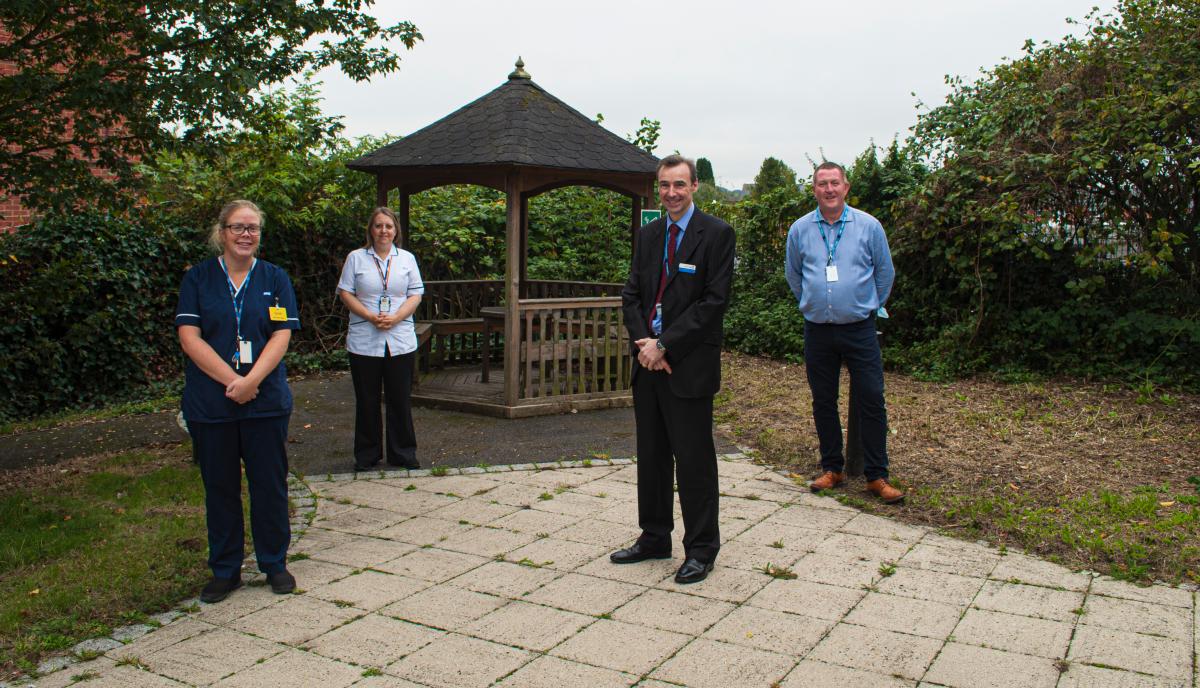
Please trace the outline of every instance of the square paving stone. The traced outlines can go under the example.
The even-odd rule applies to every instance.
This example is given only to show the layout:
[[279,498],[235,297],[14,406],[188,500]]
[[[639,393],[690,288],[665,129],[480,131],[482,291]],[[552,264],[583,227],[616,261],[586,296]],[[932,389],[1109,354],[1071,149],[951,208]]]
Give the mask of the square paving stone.
[[1000,556],[980,546],[970,549],[950,549],[918,543],[896,563],[901,566],[983,578],[987,577],[1000,561]]
[[[832,509],[793,504],[775,511],[768,517],[768,521],[804,528],[813,529],[825,532],[831,532],[843,526],[860,512],[843,509]],[[831,502],[836,505],[832,500],[824,500]]]
[[943,649],[923,680],[955,688],[1009,688],[1016,685],[1025,688],[1055,688],[1061,674],[1052,660],[956,643],[949,643]]
[[633,685],[638,677],[631,674],[586,665],[550,656],[543,656],[526,665],[497,685],[518,688],[623,688]]
[[387,668],[387,672],[419,683],[437,688],[475,688],[489,685],[519,668],[535,656],[527,651],[474,638],[453,634],[449,634]]
[[316,637],[360,614],[359,610],[340,607],[332,603],[304,595],[294,595],[280,603],[251,614],[232,623],[231,628],[279,642],[297,645]]
[[578,517],[530,509],[523,509],[495,520],[489,525],[517,532],[539,534],[539,533],[552,534],[580,521]]
[[375,534],[380,537],[403,542],[418,546],[436,544],[446,538],[470,530],[473,526],[452,521],[424,516],[418,516],[409,518],[392,526],[379,531]]
[[[910,688],[916,685],[916,681],[909,681],[894,676],[851,668],[808,659],[797,665],[784,681],[780,683],[780,688],[828,688],[834,686],[838,688]],[[884,671],[887,667],[875,667],[880,671]]]
[[894,541],[906,542],[912,544],[917,542],[925,536],[928,530],[924,528],[909,526],[899,523],[891,519],[864,513],[859,513],[837,529],[842,532],[860,535],[875,539],[884,539]]
[[1067,658],[1073,663],[1082,662],[1174,679],[1188,680],[1192,678],[1192,644],[1165,638],[1160,638],[1093,626],[1080,625],[1076,629]]
[[215,684],[213,688],[259,688],[266,685],[275,688],[307,688],[313,686],[325,688],[344,688],[356,682],[361,676],[362,669],[305,652],[290,649],[264,662],[238,672]]
[[488,501],[494,501],[512,507],[529,507],[539,501],[539,496],[553,492],[545,487],[516,483],[508,483],[496,488],[487,494]]
[[538,565],[563,571],[573,571],[585,564],[599,557],[608,555],[608,549],[600,546],[573,542],[552,537],[538,539],[529,544],[512,551],[505,558],[511,561],[518,562],[526,559]]
[[448,584],[433,586],[381,609],[378,613],[445,630],[458,630],[475,620],[508,603],[507,599],[469,590]]
[[553,656],[644,676],[690,641],[690,636],[611,620],[600,620],[550,651]]
[[893,675],[910,679],[919,679],[932,662],[943,645],[943,641],[887,631],[839,623],[814,649],[808,658],[870,671],[878,671],[885,667]]
[[892,576],[883,578],[876,585],[878,592],[960,605],[969,604],[976,596],[985,581],[981,579],[950,574],[899,567]]
[[[303,533],[297,541],[289,548],[293,553],[298,552],[310,553],[335,546],[344,542],[345,535],[315,526],[310,526]],[[323,502],[319,504],[321,509],[326,508]]]
[[756,523],[783,509],[779,503],[765,500],[754,500],[742,498],[725,496],[720,498],[719,503],[720,518],[722,522],[731,519],[747,520]]
[[575,490],[580,493],[608,499],[616,499],[631,502],[637,501],[637,490],[636,485],[621,481],[604,478],[578,486]]
[[573,516],[579,518],[588,517],[610,506],[610,500],[589,495],[571,492],[556,494],[552,500],[539,499],[531,503],[531,507],[535,510]]
[[864,560],[894,562],[900,560],[912,546],[909,542],[879,538],[873,538],[846,533],[836,532],[825,539],[814,549],[818,553],[855,560]]
[[592,617],[520,601],[514,601],[478,619],[467,626],[462,632],[468,635],[541,652],[546,651],[595,621]]
[[375,566],[413,551],[417,548],[411,544],[378,538],[353,537],[343,544],[314,553],[312,558],[319,560],[361,569]]
[[884,577],[879,571],[880,566],[878,562],[850,560],[825,554],[811,553],[798,560],[791,568],[801,579],[824,584],[857,589],[873,585]]
[[422,580],[389,573],[382,573],[371,570],[347,577],[326,585],[311,589],[309,595],[341,605],[349,603],[360,609],[371,611],[412,595],[427,587],[430,583]]
[[748,600],[746,604],[751,606],[803,615],[828,620],[840,621],[866,594],[866,590],[857,590],[799,580],[776,579],[767,584],[762,590]]
[[730,686],[767,687],[779,682],[795,665],[796,661],[791,657],[767,651],[698,638],[652,673],[653,677],[680,683],[695,688],[726,688]]
[[703,638],[741,645],[798,657],[805,655],[834,625],[834,621],[747,606],[742,606],[732,611],[704,633]]
[[562,577],[552,581],[523,597],[527,601],[593,616],[609,613],[644,592],[646,588],[637,585],[572,573],[568,573]]
[[616,620],[691,635],[699,635],[733,610],[735,605],[696,596],[662,590],[651,589],[622,606],[611,617]]
[[276,643],[224,629],[218,629],[183,641],[140,658],[154,672],[190,684],[208,685],[227,675],[239,671],[275,656],[288,648]]
[[563,574],[551,569],[522,566],[514,563],[494,561],[464,574],[453,581],[456,586],[512,599],[516,599],[546,584]]
[[640,529],[634,526],[590,519],[583,519],[574,524],[554,533],[555,537],[576,542],[599,545],[611,551],[627,546],[636,540],[640,533]]
[[1020,554],[1009,554],[1001,559],[990,575],[992,579],[1077,591],[1086,591],[1091,583],[1091,576],[1073,572],[1060,565]]
[[1193,613],[1189,610],[1178,607],[1152,604],[1131,600],[1093,595],[1089,595],[1084,607],[1085,612],[1080,618],[1081,624],[1152,635],[1162,636],[1187,642],[1193,638]]
[[1085,664],[1072,663],[1059,680],[1058,688],[1187,688],[1187,684],[1178,679],[1170,679],[1107,668],[1089,666]]
[[375,676],[367,677],[354,684],[354,688],[427,688],[420,684],[414,683],[408,680],[386,674]]
[[491,558],[501,555],[505,555],[512,551],[537,540],[537,536],[531,533],[520,533],[499,529],[480,527],[467,532],[456,534],[437,544],[439,548]]
[[1075,611],[1083,607],[1084,595],[1073,591],[1061,591],[1035,586],[1008,583],[997,581],[987,581],[972,604],[977,608],[1061,621],[1074,621],[1077,615]]
[[334,629],[307,643],[307,649],[320,655],[364,666],[383,667],[419,649],[443,636],[442,632],[411,623],[375,614],[369,614]]
[[437,583],[451,579],[492,561],[490,558],[433,548],[422,548],[395,559],[372,567],[387,572]]
[[939,639],[946,639],[958,623],[966,607],[877,593],[870,593],[842,620],[845,622],[880,629]]
[[[288,570],[296,577],[298,589],[304,590],[320,586],[345,577],[353,572],[355,568],[341,564],[336,564],[313,559],[305,559],[288,563]],[[270,589],[264,587],[264,591]]]
[[407,518],[405,515],[385,510],[368,507],[360,507],[353,510],[322,519],[321,524],[323,528],[331,530],[362,535],[372,535],[378,531],[393,525]]
[[703,582],[692,584],[677,584],[673,577],[665,579],[656,585],[656,587],[712,599],[736,603],[743,603],[761,590],[774,579],[761,571],[757,572],[748,571],[717,565]]
[[80,667],[85,665],[77,665],[69,667],[38,681],[37,686],[49,688],[59,681],[67,681],[59,685],[68,685],[90,688],[129,688],[133,686],[140,688],[180,688],[179,682],[131,666],[118,666],[97,670],[98,677],[78,682],[70,681],[71,677],[81,673]]
[[428,481],[417,485],[418,489],[433,493],[456,495],[462,498],[478,497],[502,485],[505,481],[479,476],[442,476],[433,481]]
[[1154,604],[1161,604],[1192,609],[1194,604],[1192,591],[1160,584],[1143,587],[1101,576],[1095,579],[1089,593],[1134,600]]
[[732,539],[735,542],[764,546],[783,545],[777,550],[797,553],[797,555],[815,551],[828,535],[820,531],[793,526],[767,520],[753,525]]
[[[436,494],[420,489],[409,491],[398,486],[390,488],[392,494],[382,493],[385,497],[380,501],[374,502],[372,505],[410,516],[426,515],[448,506],[465,501],[458,497]],[[425,485],[418,484],[419,489]]]
[[161,627],[152,632],[118,648],[108,651],[106,656],[115,660],[130,658],[141,658],[192,637],[214,630],[217,627],[190,617],[184,617]]
[[430,518],[450,521],[456,523],[463,521],[473,525],[483,525],[488,524],[502,517],[520,510],[521,506],[515,506],[476,499],[469,499],[445,506],[424,515]]
[[199,604],[200,609],[192,615],[194,618],[218,625],[225,625],[229,622],[274,604],[281,600],[280,596],[274,595],[268,587],[260,585],[248,585],[234,592],[224,601],[214,604]]
[[976,609],[969,609],[953,632],[953,640],[960,643],[982,646],[1006,651],[1057,659],[1065,657],[1073,629],[1072,624],[1068,623]]
[[736,540],[731,542],[726,542],[722,545],[719,556],[719,560],[722,566],[748,571],[760,571],[765,565],[770,564],[777,567],[791,567],[807,553],[793,548],[775,548],[768,546],[745,543]]

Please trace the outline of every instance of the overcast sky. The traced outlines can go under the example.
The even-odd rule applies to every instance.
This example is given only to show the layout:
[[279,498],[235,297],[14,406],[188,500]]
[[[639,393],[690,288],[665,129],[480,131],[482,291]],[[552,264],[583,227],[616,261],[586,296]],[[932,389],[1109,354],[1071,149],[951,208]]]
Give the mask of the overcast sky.
[[973,79],[1007,57],[1017,57],[1026,39],[1054,41],[1082,29],[1067,23],[1067,17],[1082,20],[1096,4],[1106,11],[1116,4],[1108,0],[892,0],[694,2],[497,0],[379,0],[371,10],[383,23],[412,20],[426,39],[405,52],[400,72],[357,85],[334,71],[321,72],[326,113],[343,116],[349,136],[412,133],[504,83],[519,54],[535,82],[589,117],[604,114],[604,126],[623,137],[635,131],[643,115],[662,122],[658,156],[675,151],[711,160],[718,183],[732,189],[752,180],[765,156],[776,156],[803,174],[810,158],[850,162],[873,140],[881,146],[908,134],[918,115],[917,104],[938,105],[949,91],[943,80],[947,74]]

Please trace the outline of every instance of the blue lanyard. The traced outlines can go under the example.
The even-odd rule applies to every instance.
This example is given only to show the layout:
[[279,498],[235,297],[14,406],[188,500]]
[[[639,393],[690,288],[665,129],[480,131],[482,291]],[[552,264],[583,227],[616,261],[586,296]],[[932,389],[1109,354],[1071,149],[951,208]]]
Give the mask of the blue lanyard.
[[839,222],[838,229],[832,248],[831,249],[824,228],[825,222],[818,210],[818,225],[823,242],[827,250],[828,261],[826,265],[832,265],[834,262],[836,251],[843,235],[845,223],[848,213],[848,208],[844,208]]
[[[227,285],[229,289],[234,310],[236,325],[237,343],[242,341],[240,326],[244,303],[250,280],[257,263],[257,259],[252,259],[252,264],[240,288],[235,288],[224,262],[223,257],[218,257],[219,263],[227,279]],[[235,352],[234,357],[236,363],[239,358],[240,352]]]

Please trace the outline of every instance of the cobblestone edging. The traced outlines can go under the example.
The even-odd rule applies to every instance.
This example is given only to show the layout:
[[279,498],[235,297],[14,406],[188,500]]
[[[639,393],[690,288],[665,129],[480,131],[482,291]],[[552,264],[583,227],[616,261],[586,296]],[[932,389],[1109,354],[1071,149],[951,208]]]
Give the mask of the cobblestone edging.
[[[317,500],[308,483],[329,481],[336,482],[392,478],[468,475],[503,472],[543,470],[597,466],[619,466],[634,463],[636,459],[592,459],[586,460],[549,462],[458,468],[440,467],[431,469],[378,471],[326,475],[317,477],[288,474],[288,497],[294,512],[291,521],[291,547],[295,546],[305,533],[316,515]],[[175,609],[150,616],[149,623],[135,624],[115,628],[110,635],[82,641],[71,648],[68,653],[45,660],[36,669],[36,677],[41,678],[89,660],[122,646],[178,619],[199,608],[198,596],[182,601]],[[23,677],[0,682],[0,688],[36,688],[35,677]],[[262,576],[251,553],[243,564],[243,577],[251,582]]]

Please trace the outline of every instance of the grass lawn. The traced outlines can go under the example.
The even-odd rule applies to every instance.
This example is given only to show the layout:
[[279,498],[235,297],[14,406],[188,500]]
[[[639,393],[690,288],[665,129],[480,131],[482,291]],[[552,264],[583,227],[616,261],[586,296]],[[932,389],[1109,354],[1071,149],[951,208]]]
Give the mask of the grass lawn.
[[38,469],[5,473],[0,488],[0,608],[0,681],[18,670],[30,672],[47,653],[68,648],[82,640],[107,633],[112,627],[144,621],[147,615],[167,610],[196,592],[207,578],[203,491],[198,471],[190,461],[190,448],[186,445],[74,460]]
[[[908,522],[938,527],[947,535],[988,541],[999,547],[1024,549],[1074,568],[1097,571],[1132,581],[1200,582],[1200,396],[1153,394],[1080,381],[1007,384],[979,379],[937,384],[890,373],[886,377],[890,434],[888,441],[892,480],[909,494],[904,505],[895,508],[879,504],[864,491],[862,481],[851,481],[833,492],[842,502]],[[803,366],[726,352],[722,393],[718,396],[718,423],[743,443],[757,449],[760,459],[791,470],[802,484],[818,472],[818,448],[811,410],[811,399]],[[843,419],[849,378],[842,376]]]

